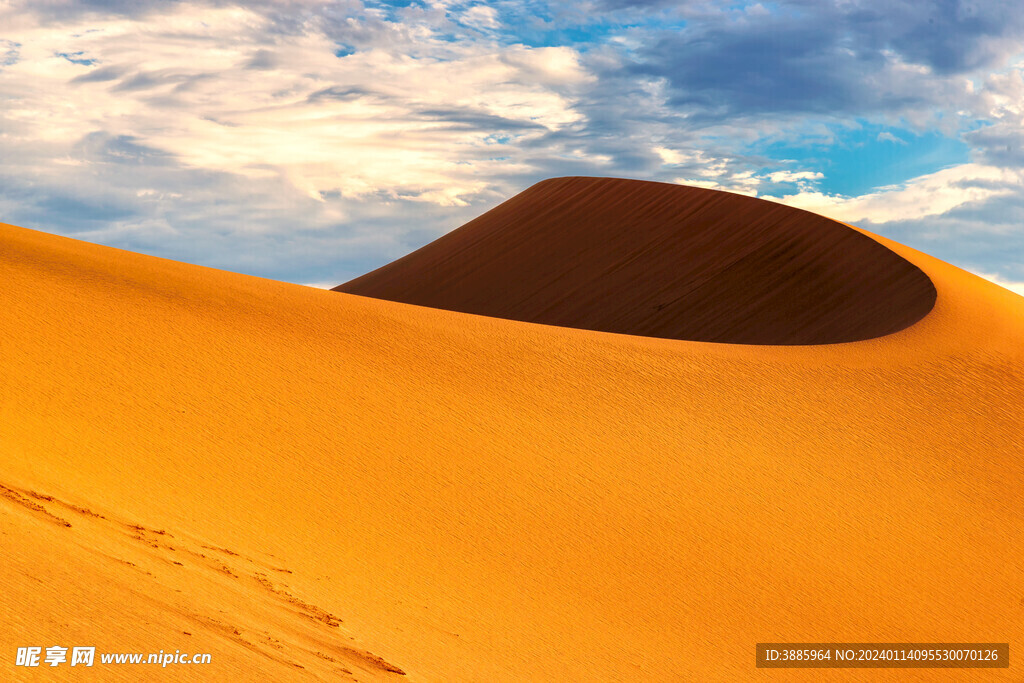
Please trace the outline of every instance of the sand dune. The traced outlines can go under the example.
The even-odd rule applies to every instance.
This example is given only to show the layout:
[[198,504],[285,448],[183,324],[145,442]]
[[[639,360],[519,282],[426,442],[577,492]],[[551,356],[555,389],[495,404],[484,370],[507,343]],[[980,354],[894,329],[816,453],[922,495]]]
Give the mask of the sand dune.
[[[1019,680],[1024,632],[1022,400],[1024,396],[1024,299],[963,271],[880,237],[829,237],[894,265],[892,282],[855,261],[822,275],[811,259],[791,273],[861,278],[849,297],[828,294],[830,324],[777,325],[773,335],[865,334],[833,314],[842,301],[850,317],[880,289],[902,301],[876,330],[904,328],[863,342],[806,346],[709,344],[532,324],[324,291],[186,265],[7,226],[0,228],[0,499],[2,677],[40,678],[38,671],[12,667],[16,647],[92,644],[111,652],[175,650],[212,653],[211,665],[148,670],[111,666],[91,672],[97,680],[628,680],[964,680],[968,672],[925,670],[758,671],[753,666],[756,641],[1011,642],[1012,668],[980,672],[995,680]],[[927,289],[916,268],[938,292],[926,311]]]
[[388,265],[336,288],[343,292],[437,308],[552,325],[684,340],[758,344],[814,344],[856,341],[893,333],[915,322],[932,310],[936,290],[920,269],[863,234],[812,213],[748,197],[700,188],[622,179],[572,177],[544,181],[436,241]]

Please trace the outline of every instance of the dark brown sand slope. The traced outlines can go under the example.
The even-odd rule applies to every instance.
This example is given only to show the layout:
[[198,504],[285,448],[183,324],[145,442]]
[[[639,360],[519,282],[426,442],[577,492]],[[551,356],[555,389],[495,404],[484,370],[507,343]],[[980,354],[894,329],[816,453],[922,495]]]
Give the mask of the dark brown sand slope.
[[334,289],[342,292],[436,308],[551,325],[655,337],[714,342],[787,345],[847,342],[879,337],[906,328],[926,315],[936,302],[936,289],[923,271],[866,235],[830,219],[768,201],[712,190],[661,183],[607,178],[569,177],[543,181],[452,232],[401,259]]

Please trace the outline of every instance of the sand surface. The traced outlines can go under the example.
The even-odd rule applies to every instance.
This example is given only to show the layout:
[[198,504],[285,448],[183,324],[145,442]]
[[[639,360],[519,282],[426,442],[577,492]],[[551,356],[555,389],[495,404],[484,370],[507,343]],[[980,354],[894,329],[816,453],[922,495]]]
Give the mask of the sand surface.
[[[112,652],[175,650],[212,653],[212,665],[149,670],[111,666],[90,671],[90,680],[852,680],[1019,680],[1024,662],[1024,457],[1024,298],[911,249],[872,237],[925,275],[938,295],[923,317],[894,312],[903,330],[866,341],[812,346],[717,344],[604,333],[452,312],[280,283],[135,254],[4,225],[0,229],[0,600],[0,677],[69,676],[69,667],[45,672],[12,667],[19,645],[93,645]],[[986,671],[894,670],[755,670],[754,647],[758,641],[1011,642],[1012,668]],[[923,286],[912,267],[896,266],[916,293],[906,300],[921,307]],[[885,280],[884,274],[853,273],[865,287]]]
[[854,341],[891,334],[912,324],[932,310],[936,290],[919,268],[863,234],[815,214],[766,201],[713,190],[669,184],[609,178],[568,177],[543,181],[458,229],[403,258],[336,288],[343,292],[437,308],[552,325],[683,340],[754,344],[818,344]]

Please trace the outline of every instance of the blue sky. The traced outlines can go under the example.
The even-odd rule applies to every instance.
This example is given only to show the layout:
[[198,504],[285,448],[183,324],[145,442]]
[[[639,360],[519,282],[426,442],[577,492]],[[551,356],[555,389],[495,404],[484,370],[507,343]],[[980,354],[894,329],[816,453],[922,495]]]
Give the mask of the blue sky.
[[630,177],[700,185],[760,196],[852,221],[1024,292],[1024,19],[1011,2],[940,0],[790,0],[758,3],[631,0],[455,2],[353,0],[234,3],[107,0],[37,3],[15,0],[0,4],[0,220],[151,254],[293,282],[337,284],[417,248],[542,178],[572,174]]
[[794,140],[758,140],[750,146],[751,153],[764,156],[767,163],[783,159],[793,159],[795,165],[818,170],[824,177],[815,183],[818,188],[826,193],[853,196],[868,193],[879,187],[894,185],[922,175],[968,162],[970,147],[958,136],[951,136],[935,130],[917,131],[910,127],[891,126],[862,120],[832,128],[828,137],[802,136]]

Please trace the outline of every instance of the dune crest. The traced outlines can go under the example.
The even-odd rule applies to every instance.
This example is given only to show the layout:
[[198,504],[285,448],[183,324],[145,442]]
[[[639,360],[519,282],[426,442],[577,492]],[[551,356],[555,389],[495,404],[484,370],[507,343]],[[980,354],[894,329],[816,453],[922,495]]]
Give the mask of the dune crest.
[[752,344],[803,345],[857,341],[892,334],[918,321],[933,308],[937,294],[932,283],[920,269],[863,233],[821,216],[768,201],[713,190],[662,183],[609,178],[567,177],[543,181],[450,233],[404,257],[338,287],[336,291],[442,309],[550,325],[682,340]]

